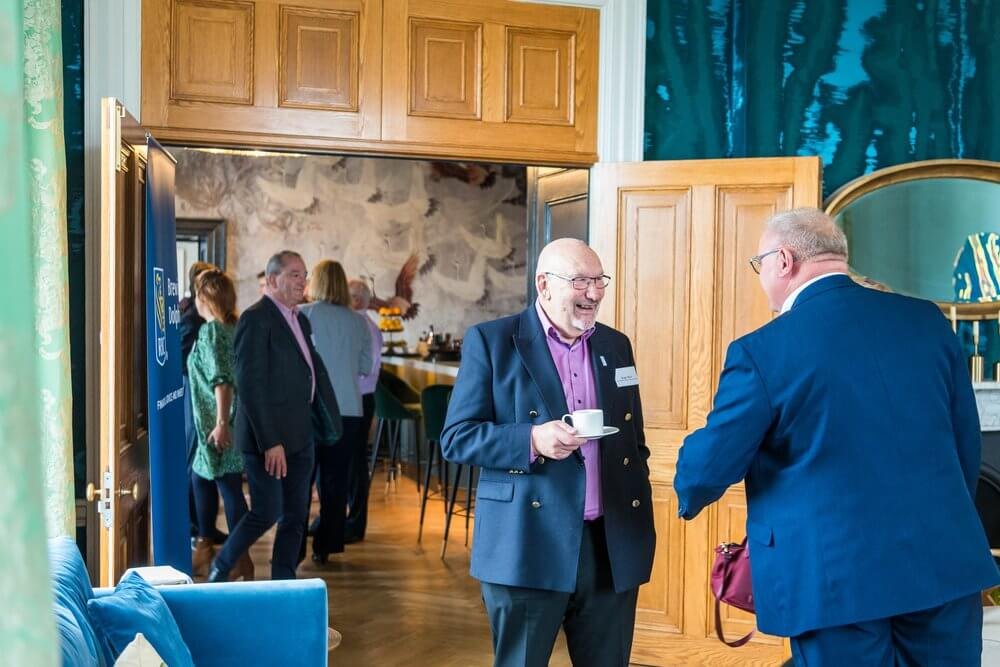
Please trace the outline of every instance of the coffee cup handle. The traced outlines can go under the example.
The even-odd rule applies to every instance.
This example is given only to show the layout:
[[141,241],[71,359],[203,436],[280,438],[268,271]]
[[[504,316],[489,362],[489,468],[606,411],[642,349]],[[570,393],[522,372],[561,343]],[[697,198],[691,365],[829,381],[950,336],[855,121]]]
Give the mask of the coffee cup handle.
[[566,414],[561,417],[562,421],[569,426],[575,428],[573,424],[573,419],[572,414]]

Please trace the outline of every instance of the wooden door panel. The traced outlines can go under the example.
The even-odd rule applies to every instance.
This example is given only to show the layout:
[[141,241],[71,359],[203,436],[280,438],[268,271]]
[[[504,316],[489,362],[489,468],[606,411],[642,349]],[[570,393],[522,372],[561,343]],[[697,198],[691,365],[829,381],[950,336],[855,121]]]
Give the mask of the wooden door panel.
[[409,59],[409,115],[462,119],[481,119],[482,93],[482,23],[446,21],[412,17],[409,24],[409,40],[412,50]]
[[[618,195],[622,216],[618,219],[622,241],[616,273],[619,277],[619,311],[617,319],[635,347],[644,349],[644,354],[636,360],[638,376],[643,380],[644,420],[645,428],[687,430],[686,400],[688,295],[690,286],[690,261],[691,191],[687,188],[664,188],[660,189],[622,189]],[[650,268],[658,265],[662,267],[654,272]]]
[[574,75],[576,60],[575,33],[517,28],[508,27],[506,33],[507,42],[506,75],[507,84],[506,97],[506,121],[511,122],[531,123],[572,126],[574,121]]
[[172,99],[235,104],[251,104],[253,92],[253,45],[254,7],[252,2],[220,2],[213,0],[175,0],[172,14],[170,89]]
[[720,186],[717,191],[720,250],[717,256],[717,325],[714,349],[715,378],[723,365],[726,348],[730,342],[770,321],[772,314],[756,274],[748,268],[749,259],[758,253],[758,243],[766,221],[777,212],[792,208],[792,184],[774,186],[751,187],[743,186]]
[[142,81],[142,124],[162,138],[219,144],[265,145],[305,143],[325,145],[338,140],[379,139],[381,118],[382,2],[378,0],[247,0],[236,2],[213,0],[143,0]]
[[684,526],[679,522],[671,519],[677,515],[676,497],[671,486],[663,483],[654,483],[652,487],[655,529],[658,537],[652,577],[649,583],[640,588],[636,616],[636,626],[660,633],[681,634],[683,626],[683,610],[685,590],[684,563]]
[[[592,161],[596,153],[597,52],[598,14],[595,10],[496,0],[385,0],[382,138],[386,141],[495,150],[527,161],[579,163],[582,159]],[[441,66],[429,67],[436,60]]]
[[279,14],[279,106],[336,110],[358,112],[360,12],[324,10],[281,6]]
[[[732,339],[768,321],[771,315],[747,259],[756,253],[759,234],[766,219],[776,211],[819,203],[820,162],[817,158],[713,160],[596,165],[591,174],[591,243],[601,256],[606,271],[615,277],[616,288],[607,292],[598,318],[623,331],[632,339],[640,382],[654,496],[657,551],[650,582],[641,589],[632,660],[643,665],[779,665],[783,656],[778,639],[764,636],[735,652],[714,638],[714,608],[708,580],[715,547],[721,540],[738,541],[743,537],[746,507],[742,485],[733,486],[719,502],[688,523],[676,518],[676,499],[672,486],[678,452],[686,435],[703,425],[710,410],[723,353]],[[753,628],[753,616],[727,609],[723,622],[728,637]]]

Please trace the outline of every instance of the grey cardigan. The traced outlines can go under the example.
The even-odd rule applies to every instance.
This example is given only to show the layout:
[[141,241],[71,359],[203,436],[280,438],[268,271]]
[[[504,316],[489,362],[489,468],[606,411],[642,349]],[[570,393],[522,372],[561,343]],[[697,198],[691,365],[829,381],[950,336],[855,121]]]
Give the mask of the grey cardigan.
[[363,416],[362,401],[357,377],[371,372],[372,364],[371,333],[360,315],[349,308],[324,302],[314,302],[300,307],[300,312],[308,318],[312,328],[313,343],[327,369],[342,416],[359,417]]

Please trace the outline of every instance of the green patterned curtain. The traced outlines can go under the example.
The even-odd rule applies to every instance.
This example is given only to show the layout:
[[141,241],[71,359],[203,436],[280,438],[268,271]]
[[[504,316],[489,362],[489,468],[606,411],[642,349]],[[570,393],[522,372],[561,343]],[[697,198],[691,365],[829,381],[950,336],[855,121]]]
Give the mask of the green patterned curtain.
[[40,415],[46,510],[49,535],[75,535],[72,447],[72,405],[68,316],[65,141],[63,131],[63,110],[60,5],[59,0],[24,0],[24,88],[26,163],[29,172],[33,242],[34,325],[36,332],[36,354]]
[[64,533],[73,529],[73,516],[67,416],[70,408],[66,319],[65,163],[63,155],[59,7],[58,0],[26,0],[4,3],[0,11],[0,215],[0,284],[6,286],[0,316],[0,480],[0,525],[5,529],[0,545],[0,599],[6,600],[6,610],[0,616],[0,651],[6,664],[56,666],[59,653],[54,627],[46,550],[46,532]]

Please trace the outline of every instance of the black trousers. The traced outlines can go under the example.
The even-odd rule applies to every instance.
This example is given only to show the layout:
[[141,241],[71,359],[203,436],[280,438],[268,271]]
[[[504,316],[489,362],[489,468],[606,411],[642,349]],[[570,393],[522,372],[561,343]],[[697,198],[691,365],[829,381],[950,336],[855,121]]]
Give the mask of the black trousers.
[[564,630],[573,667],[627,667],[631,649],[638,589],[616,593],[613,588],[610,564],[602,519],[591,522],[585,522],[575,591],[571,593],[517,587],[481,582],[481,588],[492,631],[495,667],[544,667],[548,664],[559,628]]
[[361,540],[365,537],[367,524],[368,496],[370,487],[368,466],[369,454],[369,445],[368,441],[375,410],[374,394],[364,394],[363,398],[363,416],[357,445],[348,463],[348,493],[347,502],[349,510],[345,531],[346,536]]
[[320,510],[313,537],[313,552],[321,556],[344,552],[345,527],[347,516],[348,488],[348,467],[360,440],[360,432],[363,417],[342,416],[343,430],[342,439],[332,446],[317,447],[315,476],[320,498]]
[[297,557],[303,537],[308,514],[310,486],[315,460],[314,447],[310,445],[292,455],[286,455],[287,475],[284,479],[278,479],[265,472],[263,454],[243,452],[252,506],[232,531],[216,558],[215,564],[223,573],[228,572],[239,558],[268,530],[277,522],[278,526],[272,552],[272,579],[294,579],[298,561]]
[[232,531],[248,510],[243,493],[242,477],[241,473],[229,473],[213,480],[205,479],[192,471],[190,483],[193,490],[198,522],[198,537],[210,539],[216,535],[216,519],[218,511],[218,499],[220,492],[223,498],[228,530]]

